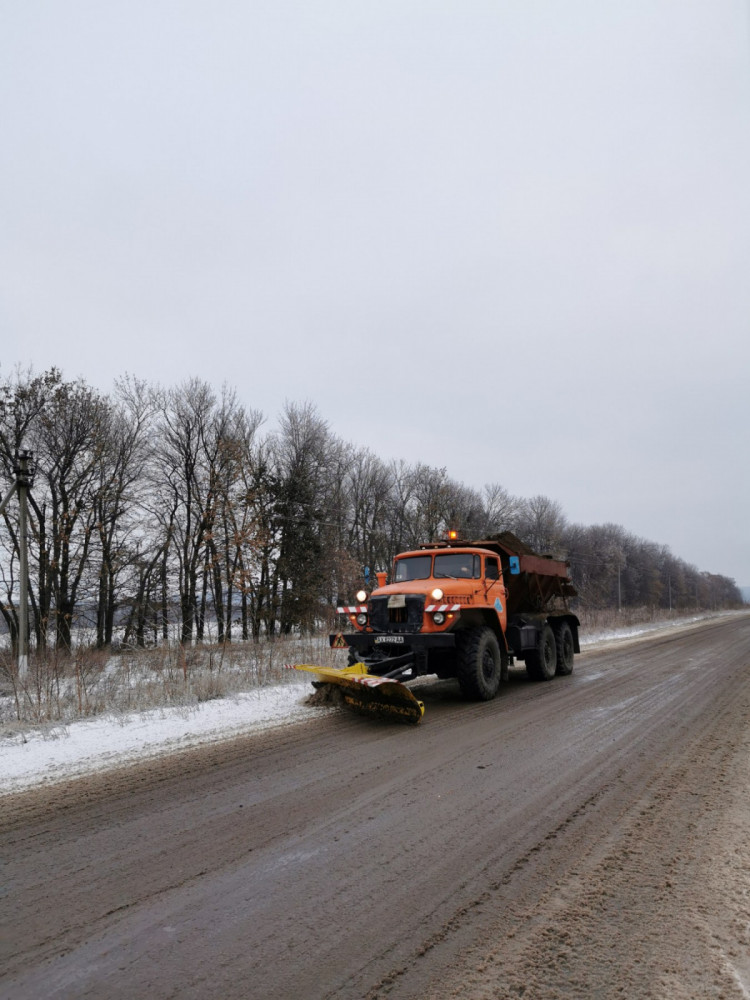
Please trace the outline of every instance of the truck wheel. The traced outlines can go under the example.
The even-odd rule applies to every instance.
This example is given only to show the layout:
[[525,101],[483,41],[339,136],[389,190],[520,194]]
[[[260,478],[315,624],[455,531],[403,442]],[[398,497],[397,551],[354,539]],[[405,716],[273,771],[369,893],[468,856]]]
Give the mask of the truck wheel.
[[457,676],[462,693],[468,700],[492,700],[497,694],[502,675],[502,657],[497,639],[493,631],[487,627],[460,630],[456,635],[458,650],[458,661]]
[[568,676],[573,672],[574,662],[574,643],[572,631],[567,622],[561,622],[555,631],[556,652],[557,656],[556,661],[556,674],[559,676]]
[[557,665],[557,653],[554,633],[549,625],[543,625],[536,648],[526,653],[525,661],[527,674],[532,680],[543,681],[550,680],[555,676]]

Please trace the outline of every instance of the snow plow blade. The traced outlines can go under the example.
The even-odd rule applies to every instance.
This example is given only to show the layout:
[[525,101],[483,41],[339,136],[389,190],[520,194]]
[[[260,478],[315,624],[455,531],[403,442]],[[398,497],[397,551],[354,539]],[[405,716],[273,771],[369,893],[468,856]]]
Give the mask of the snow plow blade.
[[344,704],[353,711],[363,714],[415,724],[420,722],[424,713],[424,706],[405,685],[392,679],[369,674],[366,667],[362,662],[342,669],[296,664],[291,665],[294,669],[309,672],[316,675],[318,683],[333,685],[340,689]]

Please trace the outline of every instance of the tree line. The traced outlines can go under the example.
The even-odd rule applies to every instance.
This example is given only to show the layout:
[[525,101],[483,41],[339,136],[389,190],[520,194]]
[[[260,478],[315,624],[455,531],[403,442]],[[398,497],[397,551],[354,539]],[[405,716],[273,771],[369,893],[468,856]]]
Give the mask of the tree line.
[[[266,432],[262,414],[241,404],[232,388],[215,389],[197,377],[169,389],[129,377],[117,381],[111,394],[103,394],[81,380],[69,381],[55,368],[41,374],[18,371],[0,381],[0,491],[3,498],[14,485],[17,453],[24,448],[33,452],[35,476],[29,499],[29,628],[38,649],[70,650],[77,628],[86,627],[100,648],[119,642],[141,646],[177,636],[183,642],[261,638],[318,628],[379,570],[388,569],[396,553],[436,538],[451,527],[474,539],[510,529],[538,552],[568,558],[583,606],[645,606],[680,609],[736,606],[743,600],[734,580],[697,570],[660,545],[640,539],[615,524],[584,526],[569,523],[559,503],[545,496],[516,497],[497,482],[476,490],[423,463],[389,462],[334,435],[311,403],[286,403],[275,430]],[[18,635],[18,516],[11,499],[0,527],[0,613],[14,643]]]

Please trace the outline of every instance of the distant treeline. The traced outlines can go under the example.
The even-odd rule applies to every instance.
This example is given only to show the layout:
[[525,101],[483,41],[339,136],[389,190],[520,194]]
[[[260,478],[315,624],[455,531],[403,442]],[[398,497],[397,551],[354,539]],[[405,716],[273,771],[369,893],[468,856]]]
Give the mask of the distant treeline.
[[[35,478],[29,501],[30,629],[38,648],[69,649],[76,629],[87,624],[100,647],[116,641],[141,645],[177,635],[184,642],[273,636],[321,627],[340,600],[348,600],[377,570],[388,569],[395,553],[439,537],[451,526],[473,539],[510,529],[538,552],[569,558],[582,605],[599,608],[619,605],[682,609],[735,607],[742,600],[734,580],[701,571],[672,555],[668,547],[638,538],[616,524],[588,526],[569,524],[558,502],[544,496],[516,497],[494,482],[477,491],[451,479],[442,468],[384,460],[333,435],[312,404],[286,404],[275,432],[264,431],[262,413],[241,406],[233,389],[217,391],[198,378],[168,389],[127,377],[117,382],[112,395],[103,395],[82,381],[66,381],[56,368],[43,373],[17,372],[0,382],[0,488],[3,498],[15,482],[15,454],[20,448],[34,452]],[[18,629],[18,510],[15,498],[8,504],[0,530],[0,611],[14,640]]]

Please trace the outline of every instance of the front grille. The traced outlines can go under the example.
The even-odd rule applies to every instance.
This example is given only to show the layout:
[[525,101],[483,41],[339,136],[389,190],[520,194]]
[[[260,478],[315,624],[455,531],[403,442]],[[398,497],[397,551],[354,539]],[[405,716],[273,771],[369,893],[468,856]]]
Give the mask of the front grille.
[[369,611],[370,623],[374,630],[386,632],[420,632],[422,627],[425,600],[423,595],[406,595],[405,606],[388,608],[388,596],[371,598]]

